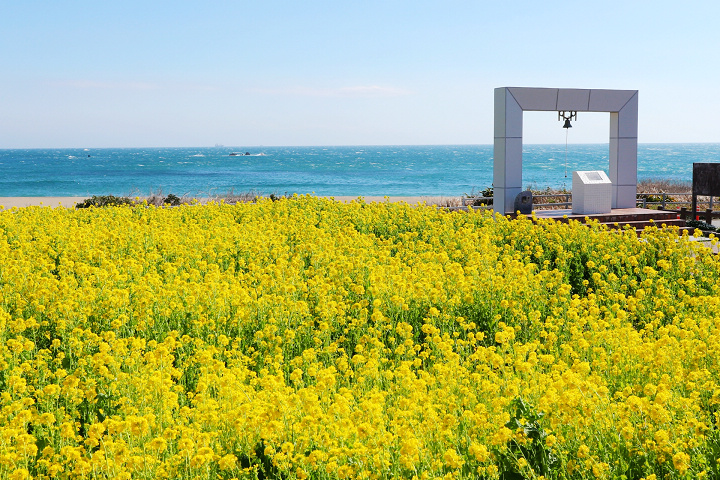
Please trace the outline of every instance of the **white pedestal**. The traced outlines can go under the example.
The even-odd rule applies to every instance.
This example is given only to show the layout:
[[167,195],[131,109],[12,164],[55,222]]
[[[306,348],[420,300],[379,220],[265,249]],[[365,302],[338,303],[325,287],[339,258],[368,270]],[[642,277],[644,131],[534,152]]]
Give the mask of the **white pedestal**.
[[603,171],[573,171],[572,194],[572,214],[603,214],[610,213],[612,208],[612,184],[607,174]]

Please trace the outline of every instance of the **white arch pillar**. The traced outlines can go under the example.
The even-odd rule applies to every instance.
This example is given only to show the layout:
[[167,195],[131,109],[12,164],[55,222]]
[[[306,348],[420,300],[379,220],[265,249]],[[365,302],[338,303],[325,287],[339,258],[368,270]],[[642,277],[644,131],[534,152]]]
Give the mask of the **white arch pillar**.
[[612,208],[632,208],[636,207],[637,175],[638,90],[564,89],[548,88],[501,87],[495,89],[494,150],[494,211],[502,213],[512,213],[515,198],[522,190],[522,128],[524,111],[555,111],[610,112],[609,164],[609,177],[612,183]]

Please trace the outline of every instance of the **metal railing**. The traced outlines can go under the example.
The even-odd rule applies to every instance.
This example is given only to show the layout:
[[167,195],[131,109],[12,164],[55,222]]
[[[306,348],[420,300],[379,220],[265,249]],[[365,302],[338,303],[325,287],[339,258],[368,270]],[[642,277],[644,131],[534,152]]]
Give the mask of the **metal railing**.
[[[545,194],[533,195],[533,207],[572,207],[572,193],[559,193],[557,194]],[[462,198],[462,206],[474,205],[477,208],[484,208],[491,209],[493,197],[477,196],[473,197]],[[555,201],[544,203],[539,203],[534,200],[543,198],[563,199],[560,201]],[[485,203],[485,205],[477,205],[477,203]]]
[[[676,205],[688,205],[692,203],[692,193],[637,193],[637,204],[643,208],[647,208],[648,205],[659,205],[661,209],[666,209],[667,206]],[[708,208],[712,211],[714,202],[714,197],[702,197],[698,196],[698,205],[703,205],[707,204]],[[653,198],[660,197],[660,200],[648,201],[648,197]],[[684,198],[684,200],[680,200],[680,198]]]

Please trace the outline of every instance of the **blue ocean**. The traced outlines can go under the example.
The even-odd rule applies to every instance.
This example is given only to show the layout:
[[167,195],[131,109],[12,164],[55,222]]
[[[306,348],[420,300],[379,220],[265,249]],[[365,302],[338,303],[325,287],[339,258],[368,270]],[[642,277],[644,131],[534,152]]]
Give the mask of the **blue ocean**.
[[[206,196],[251,192],[260,195],[306,194],[345,196],[456,196],[479,192],[493,184],[493,145],[445,145],[441,146],[378,146],[246,147],[87,149],[0,149],[0,196],[63,196],[176,194],[181,195]],[[571,187],[573,170],[609,169],[608,144],[568,145],[560,145],[524,145],[523,150],[523,184],[536,189]],[[693,162],[720,162],[720,144],[639,144],[638,149],[638,179],[665,179],[691,181]]]

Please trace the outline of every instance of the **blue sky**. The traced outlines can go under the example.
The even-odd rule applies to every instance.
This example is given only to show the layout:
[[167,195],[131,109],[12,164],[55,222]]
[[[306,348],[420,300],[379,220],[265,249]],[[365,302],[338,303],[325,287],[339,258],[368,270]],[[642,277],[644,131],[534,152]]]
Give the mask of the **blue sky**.
[[[639,142],[720,142],[717,114],[720,110],[720,2],[608,1],[539,2],[535,1],[279,1],[3,1],[0,5],[0,148],[200,146],[319,145],[416,144],[490,144],[493,136],[493,88],[504,86],[639,89]],[[524,143],[565,143],[565,132],[552,112],[526,112],[524,119]],[[571,143],[607,142],[609,114],[580,114],[568,136]]]

